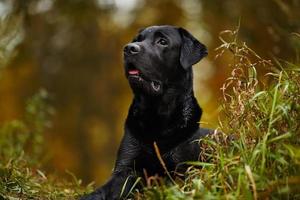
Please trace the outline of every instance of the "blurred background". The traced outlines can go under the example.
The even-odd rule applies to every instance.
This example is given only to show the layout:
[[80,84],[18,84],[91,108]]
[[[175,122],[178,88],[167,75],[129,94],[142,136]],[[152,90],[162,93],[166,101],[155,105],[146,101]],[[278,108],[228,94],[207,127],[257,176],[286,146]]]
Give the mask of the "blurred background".
[[46,152],[43,164],[46,171],[65,176],[65,170],[69,170],[86,183],[94,180],[98,184],[103,183],[110,175],[120,140],[123,134],[123,127],[132,95],[124,75],[122,60],[122,47],[129,42],[140,28],[155,25],[169,24],[184,27],[209,48],[209,56],[194,66],[194,85],[197,98],[204,111],[202,122],[204,127],[217,128],[218,112],[222,84],[230,71],[227,64],[232,57],[226,56],[215,60],[216,53],[215,48],[221,44],[218,38],[220,31],[228,29],[235,29],[240,19],[241,24],[239,37],[264,58],[278,58],[298,62],[300,45],[294,38],[300,34],[300,0],[212,0],[208,1],[200,0],[84,0],[0,0],[0,124],[10,120],[22,118],[24,114],[24,105],[30,97],[42,88],[46,89],[50,95],[49,103],[55,111],[51,118],[51,123],[45,134],[46,140]]

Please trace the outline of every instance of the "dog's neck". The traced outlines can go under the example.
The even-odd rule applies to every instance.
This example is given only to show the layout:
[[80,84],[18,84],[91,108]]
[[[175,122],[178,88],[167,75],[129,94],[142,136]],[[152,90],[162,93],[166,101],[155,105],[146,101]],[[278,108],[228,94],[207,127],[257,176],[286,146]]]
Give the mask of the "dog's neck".
[[183,108],[191,105],[185,103],[194,96],[193,91],[187,91],[178,89],[176,89],[175,85],[174,87],[170,87],[166,89],[164,89],[164,93],[162,95],[158,96],[151,96],[144,94],[136,94],[134,97],[133,103],[136,110],[137,109],[143,115],[151,115],[159,118],[162,119],[166,118],[167,119],[171,119],[172,115],[177,114],[181,114],[179,113],[178,112],[179,108]]
[[141,113],[144,115],[150,115],[162,119],[166,118],[167,119],[172,119],[172,115],[180,114],[180,108],[183,108],[191,106],[191,104],[198,104],[196,100],[192,103],[187,100],[194,99],[193,84],[193,77],[192,68],[188,72],[181,77],[177,77],[175,81],[170,80],[166,80],[162,85],[162,89],[163,91],[161,95],[150,95],[146,93],[139,92],[134,94],[134,98],[133,103],[134,107]]
[[129,111],[128,117],[126,123],[126,127],[130,130],[135,131],[135,135],[143,140],[147,140],[148,142],[152,142],[159,138],[159,141],[169,140],[171,136],[173,141],[182,141],[185,137],[189,137],[194,131],[198,129],[202,111],[196,99],[195,99],[192,87],[192,81],[188,81],[191,83],[185,85],[185,87],[179,87],[175,85],[168,85],[161,96],[148,96],[144,94],[135,94],[135,96]]

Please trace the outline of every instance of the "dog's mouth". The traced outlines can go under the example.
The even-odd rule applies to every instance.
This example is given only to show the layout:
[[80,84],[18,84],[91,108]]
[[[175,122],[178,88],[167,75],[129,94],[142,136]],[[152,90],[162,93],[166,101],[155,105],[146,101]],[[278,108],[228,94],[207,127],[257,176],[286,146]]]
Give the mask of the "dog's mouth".
[[128,70],[128,75],[131,76],[139,76],[140,72],[139,70],[135,69],[130,69],[132,70]]
[[127,64],[127,68],[126,72],[127,71],[126,75],[130,83],[133,82],[133,83],[137,83],[142,81],[145,79],[142,76],[141,70],[137,69],[134,65],[130,64],[128,66]]
[[126,68],[127,74],[127,76],[139,76],[141,73],[142,72],[138,69],[132,64],[127,64]]
[[133,90],[137,92],[146,92],[147,94],[156,95],[161,94],[162,92],[162,82],[157,80],[151,80],[145,77],[145,76],[140,69],[137,68],[133,65],[127,65],[127,71],[126,75],[128,79],[130,85]]

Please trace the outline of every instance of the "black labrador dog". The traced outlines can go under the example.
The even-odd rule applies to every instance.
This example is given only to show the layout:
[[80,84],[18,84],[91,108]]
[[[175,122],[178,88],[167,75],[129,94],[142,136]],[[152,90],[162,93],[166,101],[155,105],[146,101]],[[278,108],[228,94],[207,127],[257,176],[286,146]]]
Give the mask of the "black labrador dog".
[[153,26],[141,30],[131,43],[127,44],[124,48],[124,64],[126,76],[134,94],[134,98],[129,110],[125,125],[125,133],[120,146],[117,157],[114,170],[111,177],[107,183],[92,193],[81,198],[83,200],[107,200],[122,199],[127,195],[135,181],[137,176],[141,176],[145,170],[148,175],[164,175],[165,171],[155,151],[154,142],[159,149],[161,157],[169,171],[175,171],[180,163],[187,161],[198,160],[200,149],[197,140],[202,137],[212,132],[212,130],[199,128],[199,123],[202,111],[194,96],[193,87],[193,80],[192,65],[200,61],[208,53],[206,47],[196,39],[185,29],[167,25],[162,26]]

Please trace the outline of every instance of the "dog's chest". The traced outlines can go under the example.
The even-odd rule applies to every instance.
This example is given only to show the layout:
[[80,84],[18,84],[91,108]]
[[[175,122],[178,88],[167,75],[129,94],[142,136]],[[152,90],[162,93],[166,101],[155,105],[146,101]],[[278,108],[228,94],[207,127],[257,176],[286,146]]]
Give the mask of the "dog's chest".
[[174,171],[177,165],[183,161],[177,156],[179,155],[177,151],[176,150],[172,150],[165,152],[159,150],[159,153],[155,150],[153,144],[152,146],[148,145],[144,145],[146,146],[143,146],[141,152],[135,161],[136,167],[140,169],[146,170],[147,174],[150,175],[158,174],[159,175],[163,175],[165,172],[164,165],[168,170],[169,171]]

